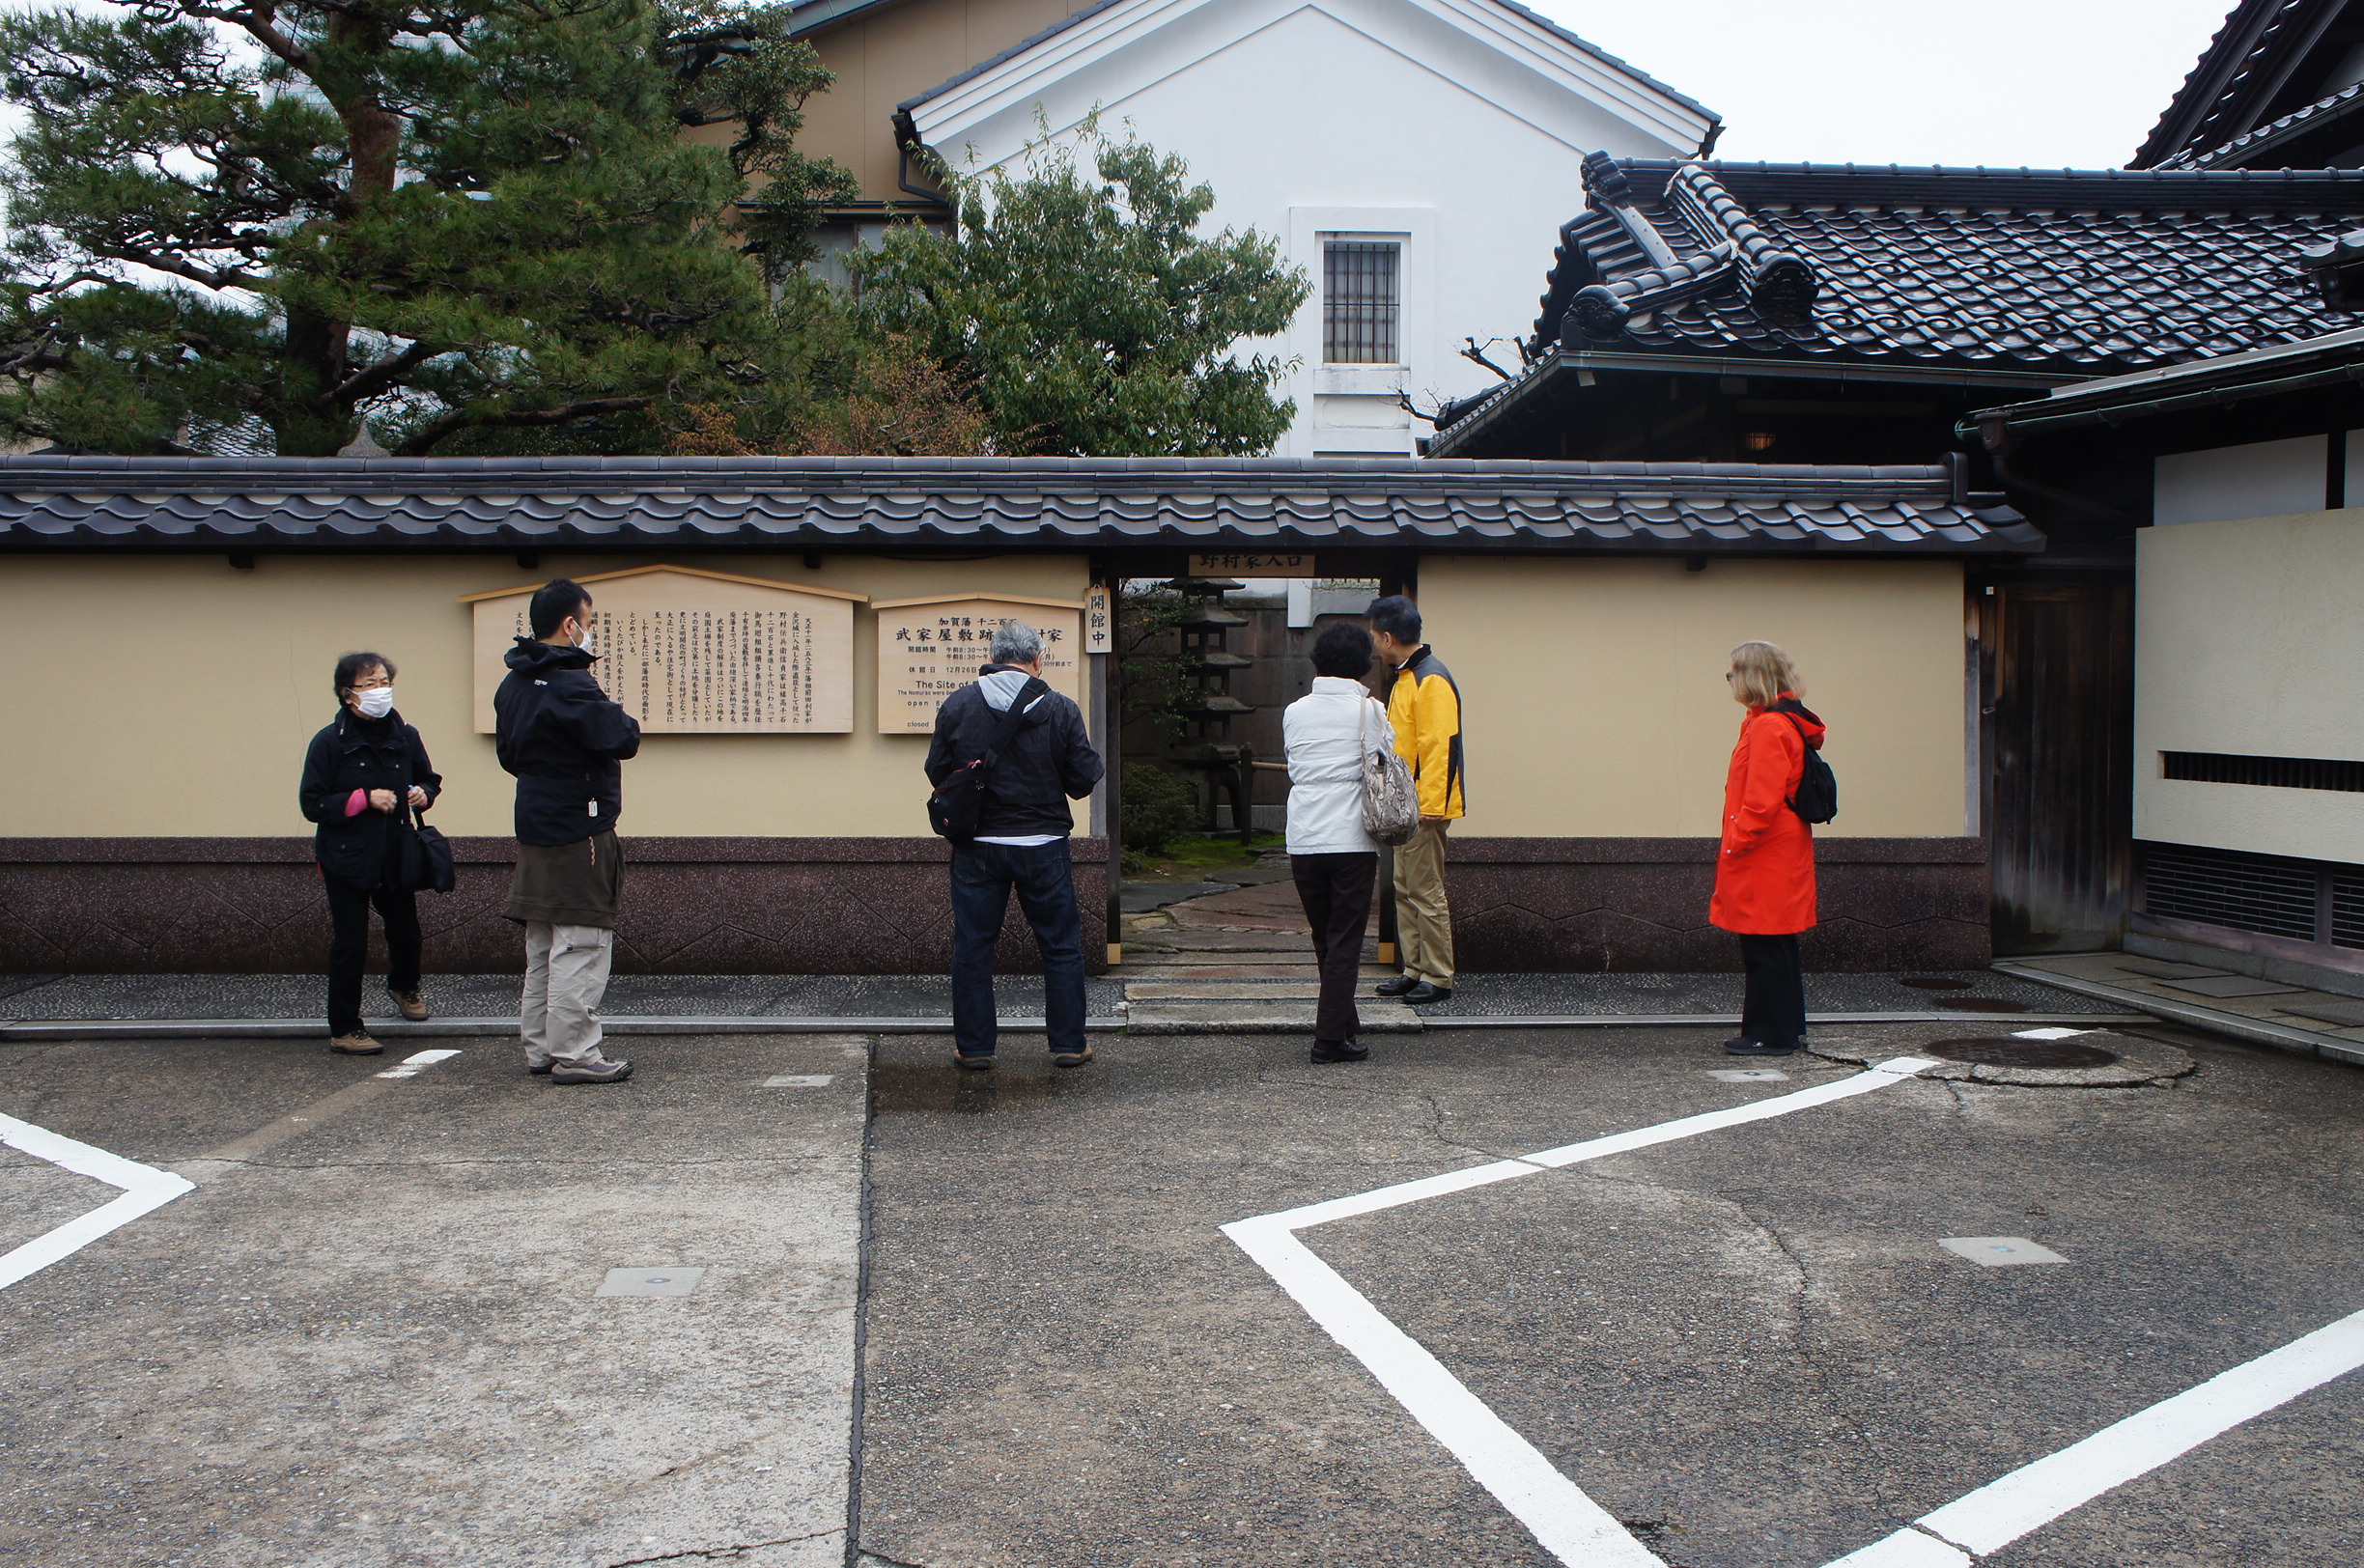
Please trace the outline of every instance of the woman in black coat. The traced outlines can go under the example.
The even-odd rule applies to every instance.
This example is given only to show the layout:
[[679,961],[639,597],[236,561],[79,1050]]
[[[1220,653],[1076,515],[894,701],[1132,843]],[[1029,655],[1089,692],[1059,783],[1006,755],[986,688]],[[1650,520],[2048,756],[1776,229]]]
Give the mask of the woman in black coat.
[[430,1016],[420,994],[421,935],[413,891],[402,886],[403,842],[411,830],[411,813],[431,805],[439,793],[440,777],[433,769],[418,733],[393,710],[394,663],[376,653],[346,654],[335,666],[334,683],[343,711],[310,742],[299,788],[303,816],[317,825],[315,851],[333,923],[328,978],[329,1050],[361,1056],[384,1050],[362,1026],[360,1003],[371,905],[379,910],[389,952],[388,992],[404,1018],[417,1022]]

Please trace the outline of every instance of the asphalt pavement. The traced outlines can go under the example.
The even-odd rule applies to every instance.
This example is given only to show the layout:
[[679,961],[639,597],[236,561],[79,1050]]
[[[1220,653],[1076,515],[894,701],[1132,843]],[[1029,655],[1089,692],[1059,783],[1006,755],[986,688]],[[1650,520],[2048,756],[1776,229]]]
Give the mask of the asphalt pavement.
[[[437,1041],[461,1054],[381,1080],[402,1056],[340,1060],[302,1041],[0,1041],[0,1113],[192,1180],[194,1189],[0,1290],[9,1397],[0,1409],[0,1562],[53,1568],[337,1568],[465,1563],[594,1568],[661,1561],[992,1568],[1088,1565],[1536,1565],[1561,1560],[1221,1225],[1485,1166],[1515,1179],[1442,1187],[1301,1233],[1318,1262],[1669,1568],[1820,1568],[2010,1471],[2364,1307],[2364,1078],[2352,1068],[2156,1027],[2194,1070],[2136,1088],[2062,1088],[1883,1077],[1873,1092],[1558,1168],[1494,1162],[1842,1082],[1860,1069],[1819,1057],[1734,1064],[1705,1027],[1434,1032],[1379,1041],[1369,1063],[1314,1068],[1287,1036],[1100,1037],[1093,1066],[1062,1073],[1018,1035],[993,1074],[959,1074],[938,1036],[698,1035],[631,1041],[641,1075],[621,1087],[561,1088],[523,1075],[511,1041]],[[2364,1557],[2364,1374],[2336,1378],[1978,1559],[2004,1568],[2350,1568]],[[116,1189],[19,1150],[0,1151],[0,1247],[17,1246],[111,1199]],[[1858,1054],[1910,1053],[1959,1025],[1853,1025]],[[2065,1261],[1989,1269],[1938,1244],[2005,1237]]]

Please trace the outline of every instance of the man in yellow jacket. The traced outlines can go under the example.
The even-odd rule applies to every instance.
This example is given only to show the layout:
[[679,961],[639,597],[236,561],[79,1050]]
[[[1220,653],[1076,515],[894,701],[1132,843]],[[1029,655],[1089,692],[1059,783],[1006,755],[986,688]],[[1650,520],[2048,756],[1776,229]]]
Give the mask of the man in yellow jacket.
[[1463,746],[1458,690],[1447,667],[1421,640],[1422,621],[1418,607],[1406,597],[1391,596],[1374,600],[1366,613],[1377,654],[1393,673],[1387,700],[1397,751],[1414,776],[1421,818],[1416,837],[1394,851],[1393,885],[1402,977],[1378,985],[1377,992],[1417,1005],[1449,998],[1455,978],[1452,934],[1445,882],[1446,837],[1449,823],[1463,816]]

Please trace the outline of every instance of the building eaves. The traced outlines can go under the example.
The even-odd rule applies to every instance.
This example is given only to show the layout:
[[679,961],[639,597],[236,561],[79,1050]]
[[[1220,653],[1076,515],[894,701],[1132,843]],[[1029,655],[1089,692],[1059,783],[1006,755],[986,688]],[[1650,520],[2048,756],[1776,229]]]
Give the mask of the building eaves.
[[2040,551],[2042,537],[2009,508],[1959,492],[1951,467],[1357,460],[1001,459],[124,459],[0,457],[0,551],[80,549],[219,550],[618,548],[1202,549],[1431,549],[1547,553],[2005,554]]
[[2226,406],[2263,397],[2303,394],[2364,381],[2364,328],[2353,328],[2318,338],[2139,373],[2061,386],[2042,399],[1980,410],[1961,421],[1956,433],[1968,437],[1982,432],[2054,430],[2083,425],[2123,425],[2154,415]]
[[2160,165],[2194,149],[2220,145],[2255,127],[2257,118],[2300,61],[2346,8],[2347,0],[2239,0],[2128,164],[2136,170]]
[[[1493,4],[1708,122],[1710,127],[1702,147],[1712,144],[1722,126],[1721,115],[1514,0],[1489,0]],[[897,113],[905,114],[1028,52],[1124,0],[1095,0],[1095,3],[897,104]],[[841,4],[863,9],[896,0],[813,0],[814,6]]]
[[2179,154],[2156,166],[2165,171],[2220,169],[2246,158],[2264,156],[2277,147],[2364,112],[2364,84],[2355,84],[2209,150]]
[[790,18],[790,37],[804,38],[831,26],[902,3],[904,0],[803,0],[792,7]]

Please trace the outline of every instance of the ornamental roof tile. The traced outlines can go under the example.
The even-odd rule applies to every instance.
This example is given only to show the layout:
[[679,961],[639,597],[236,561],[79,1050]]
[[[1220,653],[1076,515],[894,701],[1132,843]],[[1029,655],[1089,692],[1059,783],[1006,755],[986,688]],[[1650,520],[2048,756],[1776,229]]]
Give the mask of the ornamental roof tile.
[[143,549],[505,548],[601,546],[752,547],[989,546],[1015,548],[1197,545],[1227,548],[1432,546],[1535,552],[1768,551],[2022,553],[2042,549],[2041,536],[1997,498],[1962,494],[1949,466],[1849,466],[1419,460],[835,459],[126,459],[38,456],[0,458],[0,550],[119,547]]

